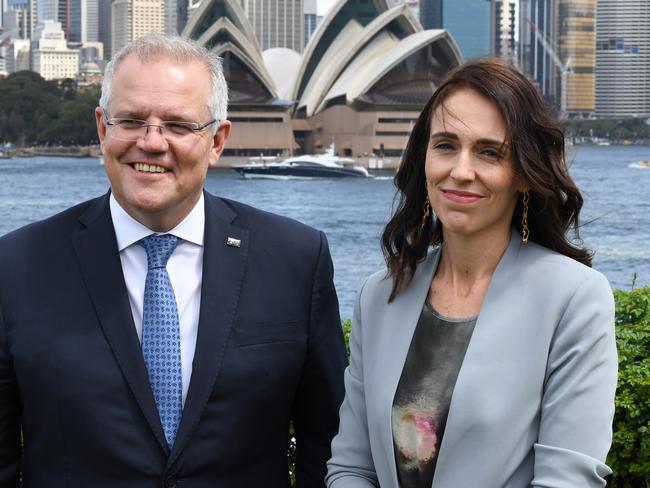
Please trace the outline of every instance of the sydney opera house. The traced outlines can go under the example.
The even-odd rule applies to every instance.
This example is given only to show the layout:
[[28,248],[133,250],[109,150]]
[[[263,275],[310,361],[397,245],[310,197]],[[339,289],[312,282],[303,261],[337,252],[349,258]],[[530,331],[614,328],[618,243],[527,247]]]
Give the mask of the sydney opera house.
[[398,156],[402,151],[417,115],[444,75],[463,61],[460,52],[452,37],[445,30],[424,30],[405,5],[390,7],[387,0],[339,0],[321,23],[301,55],[289,49],[277,48],[261,51],[253,30],[238,0],[203,0],[186,25],[183,35],[196,40],[223,57],[224,67],[230,90],[229,118],[234,124],[227,155],[254,156],[261,154],[317,153],[334,142],[338,154],[349,156],[371,155]]

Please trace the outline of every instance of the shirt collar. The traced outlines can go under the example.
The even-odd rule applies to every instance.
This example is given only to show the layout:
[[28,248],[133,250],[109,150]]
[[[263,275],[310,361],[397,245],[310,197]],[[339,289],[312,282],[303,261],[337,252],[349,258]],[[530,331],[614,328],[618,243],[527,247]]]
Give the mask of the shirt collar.
[[[117,201],[111,192],[109,202],[112,220],[115,231],[117,242],[119,252],[136,243],[143,238],[155,232],[142,224],[129,215],[121,206]],[[204,195],[201,192],[201,196],[189,214],[175,227],[166,233],[172,234],[186,241],[203,247],[204,239],[205,211]]]

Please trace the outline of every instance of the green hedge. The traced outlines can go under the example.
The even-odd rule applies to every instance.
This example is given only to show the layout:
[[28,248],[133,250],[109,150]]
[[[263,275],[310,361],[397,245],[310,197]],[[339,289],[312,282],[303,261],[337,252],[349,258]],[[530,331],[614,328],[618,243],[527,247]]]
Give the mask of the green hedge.
[[637,488],[650,487],[650,287],[642,287],[629,292],[615,289],[616,313],[616,331],[619,360],[619,368],[613,444],[608,457],[608,463],[615,474],[609,485],[616,488]]

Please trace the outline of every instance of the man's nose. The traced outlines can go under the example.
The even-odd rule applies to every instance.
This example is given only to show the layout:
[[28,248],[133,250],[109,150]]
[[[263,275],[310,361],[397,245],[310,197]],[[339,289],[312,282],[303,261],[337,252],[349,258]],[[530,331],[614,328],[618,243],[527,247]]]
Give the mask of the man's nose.
[[153,124],[145,127],[145,134],[137,140],[140,148],[146,151],[153,152],[166,151],[168,148],[168,143],[164,135],[162,126]]

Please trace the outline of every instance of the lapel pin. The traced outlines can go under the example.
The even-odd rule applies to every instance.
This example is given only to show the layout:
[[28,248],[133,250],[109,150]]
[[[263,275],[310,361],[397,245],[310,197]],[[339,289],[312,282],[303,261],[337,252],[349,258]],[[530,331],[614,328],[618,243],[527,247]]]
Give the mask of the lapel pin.
[[230,237],[228,237],[227,240],[226,244],[229,246],[239,248],[241,247],[241,240],[236,238]]

